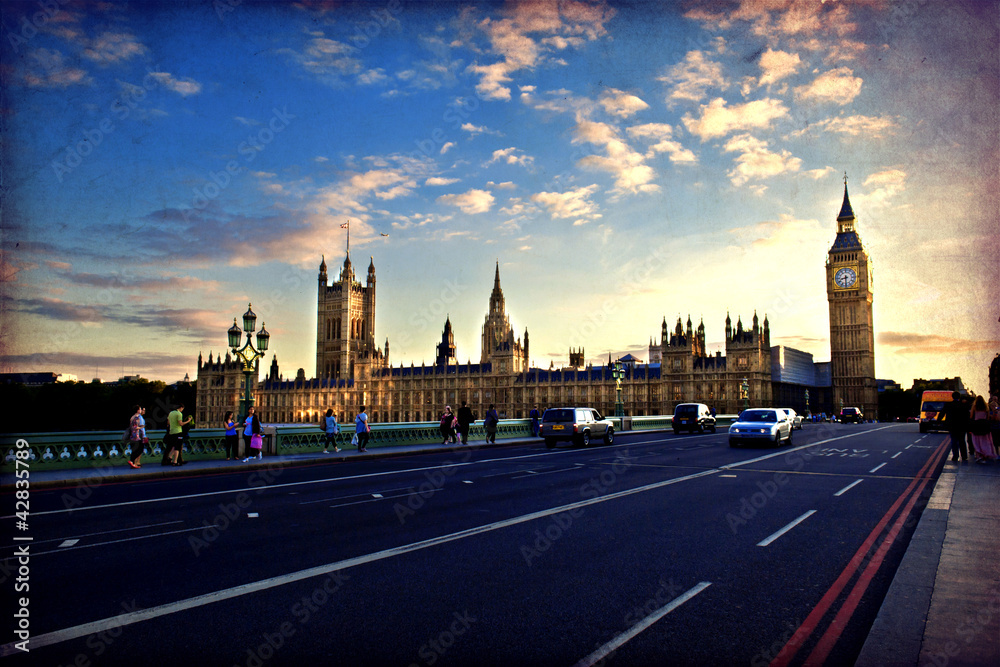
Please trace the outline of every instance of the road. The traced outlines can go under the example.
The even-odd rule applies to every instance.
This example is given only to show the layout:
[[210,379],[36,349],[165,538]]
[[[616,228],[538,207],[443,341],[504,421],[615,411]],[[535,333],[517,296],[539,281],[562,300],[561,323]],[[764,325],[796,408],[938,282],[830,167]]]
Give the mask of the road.
[[[942,465],[944,434],[919,435],[914,424],[808,425],[781,449],[731,449],[724,434],[621,433],[614,445],[548,450],[536,444],[255,471],[234,464],[233,473],[31,492],[30,654],[17,652],[6,628],[3,651],[9,664],[97,665],[178,663],[257,666],[311,662],[352,665],[482,665],[850,664],[859,651]],[[18,569],[13,546],[2,549],[5,587]],[[13,498],[7,495],[2,521],[7,534],[14,533]]]

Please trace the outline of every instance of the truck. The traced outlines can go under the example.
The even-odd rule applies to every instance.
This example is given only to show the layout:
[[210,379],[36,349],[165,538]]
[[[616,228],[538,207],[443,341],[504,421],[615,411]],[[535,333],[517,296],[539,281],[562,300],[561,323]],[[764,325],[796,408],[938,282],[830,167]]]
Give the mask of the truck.
[[919,420],[919,433],[926,433],[932,430],[948,430],[945,421],[945,405],[953,400],[951,391],[937,390],[927,390],[922,393]]

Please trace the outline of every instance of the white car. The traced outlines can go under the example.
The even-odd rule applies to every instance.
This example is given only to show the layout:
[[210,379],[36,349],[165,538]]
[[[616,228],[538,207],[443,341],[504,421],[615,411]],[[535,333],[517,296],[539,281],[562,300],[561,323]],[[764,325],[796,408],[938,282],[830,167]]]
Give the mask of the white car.
[[801,430],[802,428],[803,419],[801,415],[797,414],[793,409],[787,408],[782,408],[789,416],[792,420],[793,429]]
[[754,408],[743,411],[729,429],[729,447],[735,447],[748,443],[761,443],[772,444],[777,447],[783,443],[792,444],[792,420],[784,410],[779,408]]

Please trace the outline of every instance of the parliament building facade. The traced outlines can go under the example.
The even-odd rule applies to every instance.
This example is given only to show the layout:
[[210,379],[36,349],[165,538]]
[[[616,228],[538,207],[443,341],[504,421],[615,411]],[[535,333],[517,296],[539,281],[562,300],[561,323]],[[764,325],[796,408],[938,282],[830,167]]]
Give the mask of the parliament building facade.
[[[307,379],[302,368],[293,379],[283,378],[274,355],[263,379],[258,368],[251,377],[258,416],[266,423],[315,423],[331,407],[340,422],[350,422],[363,404],[372,422],[407,422],[436,421],[446,405],[459,406],[464,400],[481,420],[491,404],[506,418],[525,418],[533,408],[583,404],[613,415],[616,395],[612,358],[600,365],[586,364],[583,349],[569,351],[568,363],[560,368],[537,369],[529,364],[529,333],[517,337],[508,317],[497,264],[481,336],[482,346],[478,363],[459,363],[450,318],[445,321],[433,364],[391,365],[388,338],[382,348],[375,343],[376,273],[372,258],[362,285],[347,254],[338,275],[331,284],[324,258],[319,267],[318,285],[315,376]],[[803,395],[813,389],[812,411],[820,411],[822,396],[835,405],[836,400],[854,401],[874,414],[874,358],[871,313],[871,265],[856,233],[845,184],[844,208],[838,218],[838,236],[827,262],[831,322],[832,388],[781,383],[778,348],[771,349],[769,319],[759,320],[756,312],[748,326],[738,317],[735,327],[728,314],[724,323],[725,352],[707,353],[705,324],[678,320],[672,330],[663,318],[659,339],[650,341],[647,364],[629,355],[620,360],[625,370],[622,392],[626,415],[670,415],[678,403],[702,401],[723,414],[739,413],[746,401],[750,406],[772,405],[780,394],[785,405],[804,411]],[[244,382],[239,363],[229,355],[198,359],[196,421],[205,427],[220,423],[226,410],[237,410]],[[745,380],[749,396],[740,395]],[[772,350],[776,359],[772,378]]]

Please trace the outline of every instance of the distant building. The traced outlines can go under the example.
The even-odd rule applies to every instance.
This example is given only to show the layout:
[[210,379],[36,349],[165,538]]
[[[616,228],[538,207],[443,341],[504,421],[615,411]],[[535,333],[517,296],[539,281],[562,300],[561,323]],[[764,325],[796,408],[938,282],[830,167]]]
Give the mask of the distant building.
[[892,380],[880,379],[876,380],[877,390],[880,394],[886,391],[902,391],[902,386],[898,383]]
[[963,394],[968,393],[963,382],[959,376],[954,378],[934,379],[929,380],[919,379],[914,379],[913,383],[912,390],[918,394],[929,390],[943,390],[957,392]]
[[780,345],[771,347],[771,375],[774,404],[779,407],[791,408],[802,414],[831,413],[833,409],[831,376],[829,371],[830,362],[817,363],[813,361],[813,354]]
[[6,373],[0,374],[0,383],[7,384],[21,384],[27,386],[39,386],[47,384],[52,384],[59,381],[59,375],[51,372],[34,372],[32,373]]

